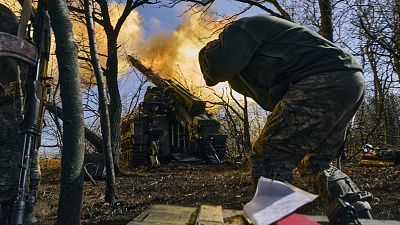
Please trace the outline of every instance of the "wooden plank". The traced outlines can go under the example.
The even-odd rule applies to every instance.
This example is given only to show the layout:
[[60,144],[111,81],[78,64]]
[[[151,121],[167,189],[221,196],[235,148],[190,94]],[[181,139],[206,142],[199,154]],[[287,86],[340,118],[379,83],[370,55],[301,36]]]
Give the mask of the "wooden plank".
[[381,160],[372,160],[364,159],[362,160],[361,160],[359,165],[361,166],[378,167],[390,167],[394,166],[394,160],[383,159]]
[[173,206],[167,205],[153,205],[147,210],[141,214],[132,221],[128,225],[181,225],[187,225],[190,219],[192,214],[196,211],[196,208],[190,207]]
[[251,220],[246,216],[244,214],[242,210],[237,210],[223,209],[224,225],[246,225],[251,224]]
[[150,213],[149,210],[145,210],[145,211],[140,214],[140,215],[135,218],[134,217],[134,221],[143,221],[149,214]]
[[224,220],[222,210],[222,206],[218,205],[219,206],[201,205],[199,209],[199,210],[196,221],[196,225],[224,225]]
[[[240,210],[230,210],[224,209],[223,211],[221,206],[201,206],[199,210],[195,207],[186,207],[170,205],[152,205],[150,208],[141,214],[127,225],[204,225],[246,225],[250,224],[243,216],[243,212]],[[373,220],[359,219],[363,225],[400,225],[400,221],[386,220]],[[329,225],[328,218],[324,216],[306,215],[322,225]]]
[[[132,221],[126,225],[164,225],[167,223],[152,222],[147,222],[143,221],[141,222],[135,221]],[[168,223],[168,225],[172,225],[170,224]]]
[[192,213],[197,210],[197,207],[186,207],[173,205],[169,205],[157,204],[155,205],[153,205],[149,208],[153,211],[175,211],[184,212],[188,212]]

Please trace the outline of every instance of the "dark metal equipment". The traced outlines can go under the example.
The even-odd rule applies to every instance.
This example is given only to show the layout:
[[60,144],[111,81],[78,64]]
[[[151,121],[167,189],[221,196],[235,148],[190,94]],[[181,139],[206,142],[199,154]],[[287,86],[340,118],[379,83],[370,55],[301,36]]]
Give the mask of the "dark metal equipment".
[[358,219],[355,211],[353,206],[352,206],[347,202],[341,199],[342,198],[338,198],[333,202],[332,202],[328,208],[327,214],[330,224],[341,225],[348,225],[352,224],[357,225],[361,225],[361,223]]
[[365,153],[370,153],[374,155],[379,159],[389,160],[393,160],[394,164],[396,165],[400,165],[400,148],[389,148],[391,149],[384,148],[374,147],[370,144],[365,144],[367,145],[363,146],[362,151]]
[[220,124],[207,113],[205,109],[205,102],[193,95],[185,88],[179,84],[170,80],[166,80],[141,64],[141,62],[129,56],[130,63],[147,77],[157,87],[148,87],[144,97],[144,101],[140,103],[138,115],[134,119],[133,151],[132,154],[133,166],[137,165],[150,164],[154,165],[164,161],[168,161],[174,157],[197,156],[211,163],[219,163],[224,156],[226,149],[226,135],[221,134],[219,130]]

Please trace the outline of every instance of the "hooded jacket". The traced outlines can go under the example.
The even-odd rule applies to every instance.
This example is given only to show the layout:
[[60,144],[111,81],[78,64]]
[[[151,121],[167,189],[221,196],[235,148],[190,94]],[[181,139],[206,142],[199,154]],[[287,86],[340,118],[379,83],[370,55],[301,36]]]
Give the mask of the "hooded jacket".
[[308,76],[316,75],[326,72],[345,70],[363,71],[352,55],[345,52],[339,47],[316,33],[300,25],[276,17],[259,15],[251,17],[242,18],[228,25],[221,33],[218,40],[211,42],[200,51],[199,56],[200,67],[207,85],[212,86],[220,82],[228,81],[232,88],[236,91],[255,100],[263,109],[271,111],[276,103],[283,97],[290,83],[294,83]]

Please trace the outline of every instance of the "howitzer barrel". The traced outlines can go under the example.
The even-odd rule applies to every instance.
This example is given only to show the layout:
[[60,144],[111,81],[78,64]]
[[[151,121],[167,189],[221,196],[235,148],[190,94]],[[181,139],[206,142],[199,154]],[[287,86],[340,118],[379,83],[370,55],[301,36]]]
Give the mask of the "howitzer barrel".
[[147,78],[154,84],[159,87],[162,88],[165,93],[173,92],[177,96],[178,96],[187,107],[191,114],[196,115],[201,114],[205,112],[205,102],[200,99],[189,92],[188,90],[178,83],[163,78],[150,69],[145,66],[138,60],[132,56],[128,55],[128,59],[133,67],[137,69]]
[[161,78],[160,76],[156,74],[149,68],[148,68],[145,66],[138,60],[132,56],[128,55],[128,59],[131,65],[137,69],[148,79],[155,85],[162,88],[166,88],[164,86],[165,79]]
[[185,104],[188,108],[191,114],[193,115],[197,115],[201,114],[205,112],[205,102],[190,93],[187,89],[176,83],[171,82],[169,86],[165,89],[165,92],[172,92],[176,95],[181,99],[182,99]]

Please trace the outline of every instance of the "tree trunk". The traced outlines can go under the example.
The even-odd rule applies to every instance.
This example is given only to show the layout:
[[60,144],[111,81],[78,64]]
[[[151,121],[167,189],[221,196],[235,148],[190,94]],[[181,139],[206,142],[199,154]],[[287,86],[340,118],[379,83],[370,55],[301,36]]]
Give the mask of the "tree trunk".
[[394,40],[395,42],[394,47],[395,45],[393,60],[394,70],[398,75],[400,78],[400,2],[397,0],[398,1],[394,1],[394,17],[393,15],[394,21]]
[[385,106],[386,98],[381,80],[379,78],[379,74],[374,53],[368,49],[367,56],[370,64],[374,79],[375,94],[377,94],[375,97],[375,103],[374,101],[376,116],[376,121],[375,128],[371,130],[371,133],[375,131],[375,129],[379,127],[382,121],[383,121],[383,125],[384,141],[385,144],[388,143],[388,122],[387,120]]
[[68,109],[64,114],[64,118],[63,129],[64,133],[63,142],[64,149],[61,158],[61,175],[60,194],[58,208],[57,224],[80,225],[81,210],[83,193],[83,174],[84,150],[85,146],[84,137],[84,120],[82,102],[82,96],[80,88],[80,81],[78,72],[77,53],[72,32],[72,28],[67,7],[66,2],[62,0],[52,0],[48,1],[49,11],[56,40],[56,54],[58,62],[60,86],[60,94],[63,108]]
[[107,71],[106,69],[107,85],[110,96],[110,114],[111,136],[112,149],[114,161],[114,166],[116,174],[121,174],[121,170],[119,165],[120,143],[120,133],[121,111],[121,101],[119,89],[118,84],[118,69],[117,46],[117,35],[113,32],[108,33],[108,46]]
[[106,189],[105,200],[112,205],[115,201],[115,177],[113,160],[113,156],[111,147],[110,122],[109,114],[106,96],[106,92],[102,78],[102,72],[98,57],[94,28],[92,14],[92,5],[89,0],[84,0],[85,8],[86,26],[87,26],[90,48],[91,62],[96,78],[99,96],[99,104],[100,118],[103,141],[104,156],[106,169]]
[[399,128],[398,125],[398,119],[396,111],[397,106],[395,99],[395,95],[391,94],[390,93],[387,97],[386,112],[387,110],[386,118],[387,116],[388,132],[389,135],[388,140],[388,144],[391,146],[395,146],[398,141]]
[[244,97],[243,115],[243,124],[244,132],[245,146],[245,150],[247,154],[250,153],[250,152],[252,148],[250,137],[250,128],[249,121],[248,106],[248,102],[247,97]]
[[321,17],[320,34],[327,39],[331,41],[333,41],[333,34],[332,15],[332,5],[331,0],[319,0],[320,11],[321,13]]

